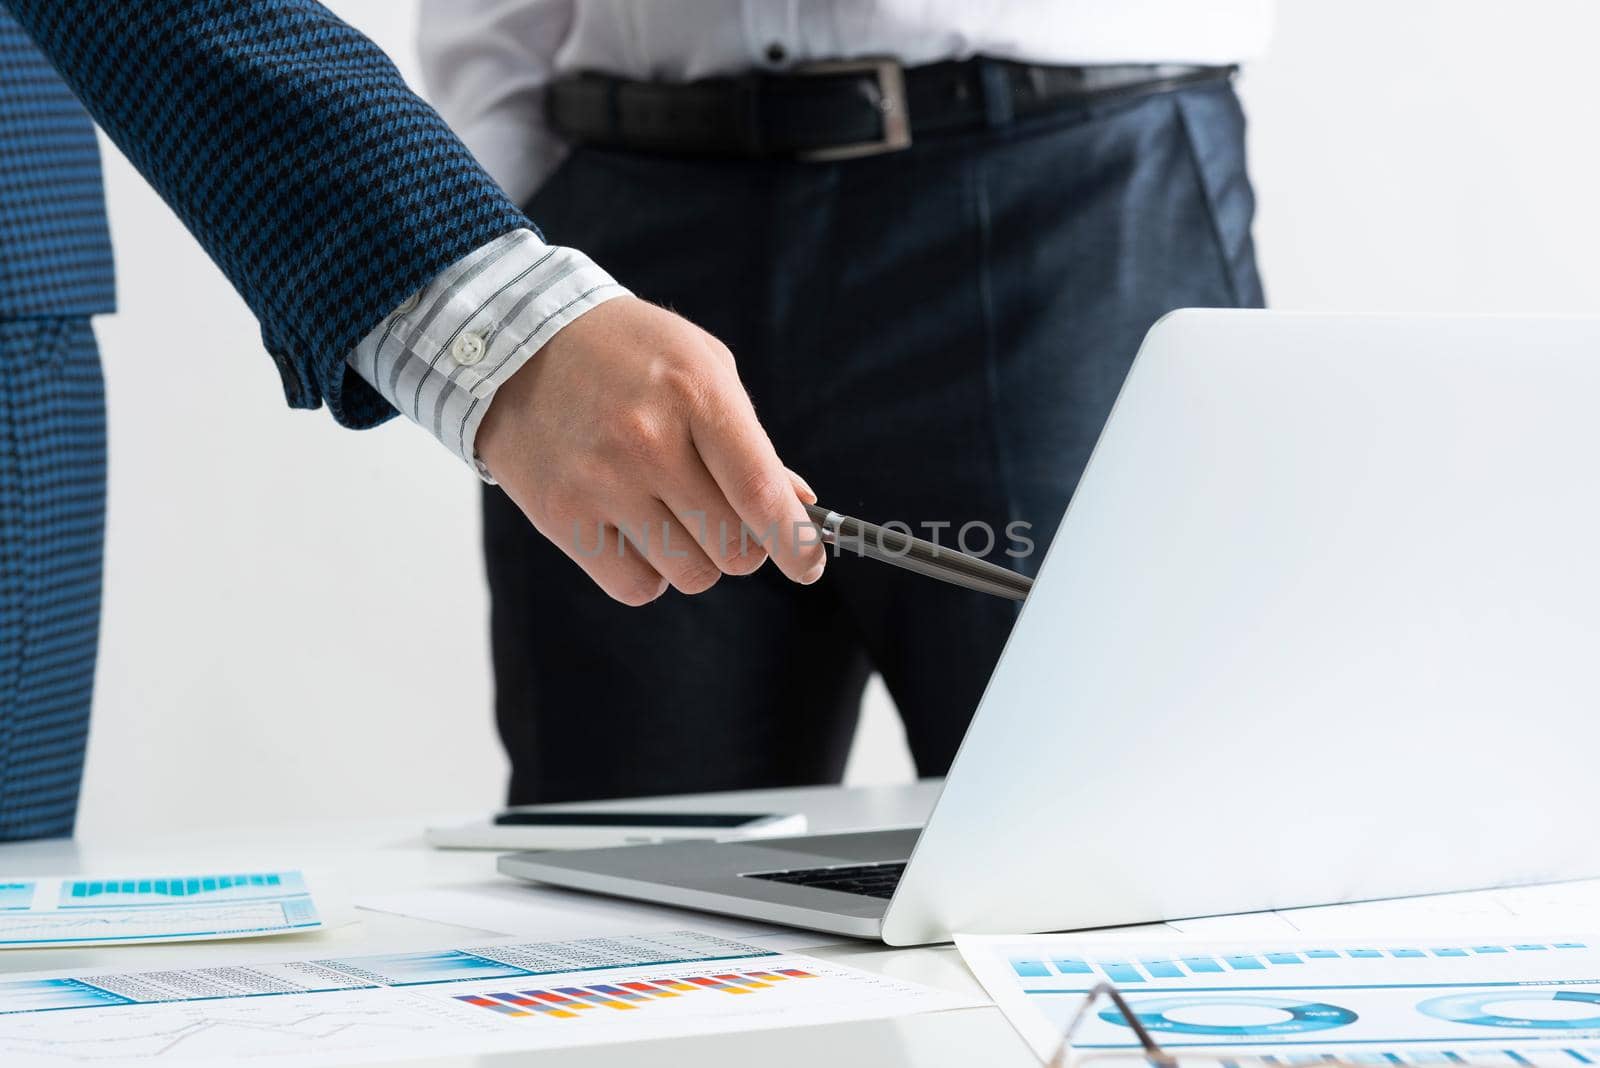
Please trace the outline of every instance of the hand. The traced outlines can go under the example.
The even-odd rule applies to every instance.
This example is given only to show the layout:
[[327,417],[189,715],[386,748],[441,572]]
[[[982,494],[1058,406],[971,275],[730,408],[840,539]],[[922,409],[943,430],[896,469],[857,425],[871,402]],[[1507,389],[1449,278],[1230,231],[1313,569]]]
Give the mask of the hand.
[[783,466],[757,418],[726,346],[679,316],[631,296],[604,302],[566,326],[499,388],[478,432],[478,454],[492,475],[540,532],[562,549],[612,598],[634,606],[659,598],[669,584],[689,595],[707,590],[724,574],[741,575],[757,570],[769,555],[788,578],[811,584],[824,572],[825,553],[802,505],[816,500],[803,481]]

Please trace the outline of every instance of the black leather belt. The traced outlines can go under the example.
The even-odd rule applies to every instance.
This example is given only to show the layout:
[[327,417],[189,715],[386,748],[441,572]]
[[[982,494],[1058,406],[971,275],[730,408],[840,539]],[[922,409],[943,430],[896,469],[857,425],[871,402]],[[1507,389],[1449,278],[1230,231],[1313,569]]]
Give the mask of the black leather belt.
[[551,83],[545,100],[550,123],[557,132],[578,143],[664,153],[833,160],[893,152],[926,135],[1004,126],[1013,120],[1102,99],[1149,94],[1230,77],[1236,68],[1169,65],[1041,66],[981,57],[905,68],[892,58],[808,63],[781,73],[761,73],[680,83],[635,81],[594,74],[570,76]]

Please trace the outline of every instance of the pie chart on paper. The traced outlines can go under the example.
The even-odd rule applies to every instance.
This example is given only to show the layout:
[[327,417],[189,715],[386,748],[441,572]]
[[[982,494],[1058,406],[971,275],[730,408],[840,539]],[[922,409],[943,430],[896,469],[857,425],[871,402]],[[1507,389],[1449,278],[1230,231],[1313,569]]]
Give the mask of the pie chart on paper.
[[1497,989],[1438,997],[1421,1002],[1417,1007],[1420,1012],[1438,1019],[1469,1025],[1530,1030],[1600,1028],[1600,993],[1579,990]]
[[[1148,1031],[1172,1034],[1239,1038],[1246,1037],[1269,1037],[1324,1031],[1343,1027],[1357,1020],[1356,1012],[1335,1004],[1286,998],[1230,993],[1214,997],[1191,996],[1143,999],[1130,1002],[1135,1014]],[[1109,1007],[1098,1014],[1103,1021],[1125,1027],[1127,1023],[1119,1010]]]

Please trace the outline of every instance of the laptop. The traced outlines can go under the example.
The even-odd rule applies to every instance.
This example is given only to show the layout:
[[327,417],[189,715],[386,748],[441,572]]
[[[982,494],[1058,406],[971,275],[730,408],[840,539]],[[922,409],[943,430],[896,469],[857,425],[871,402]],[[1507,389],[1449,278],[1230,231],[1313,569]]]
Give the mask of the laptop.
[[1146,337],[924,828],[727,843],[698,842],[502,857],[501,871],[545,883],[908,945],[948,940],[954,933],[1066,930],[1600,875],[1600,774],[1600,319],[1353,317],[1190,309],[1162,318]]

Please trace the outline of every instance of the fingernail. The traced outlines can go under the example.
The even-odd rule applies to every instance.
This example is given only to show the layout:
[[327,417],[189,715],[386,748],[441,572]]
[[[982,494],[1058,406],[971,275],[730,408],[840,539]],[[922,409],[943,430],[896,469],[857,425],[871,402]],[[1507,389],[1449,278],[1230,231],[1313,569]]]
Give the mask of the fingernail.
[[824,573],[826,565],[826,558],[824,557],[811,569],[804,574],[799,582],[804,585],[810,585],[818,581]]
[[815,504],[818,499],[817,495],[804,478],[794,471],[786,467],[785,469],[801,493],[802,497],[806,499],[806,503]]

